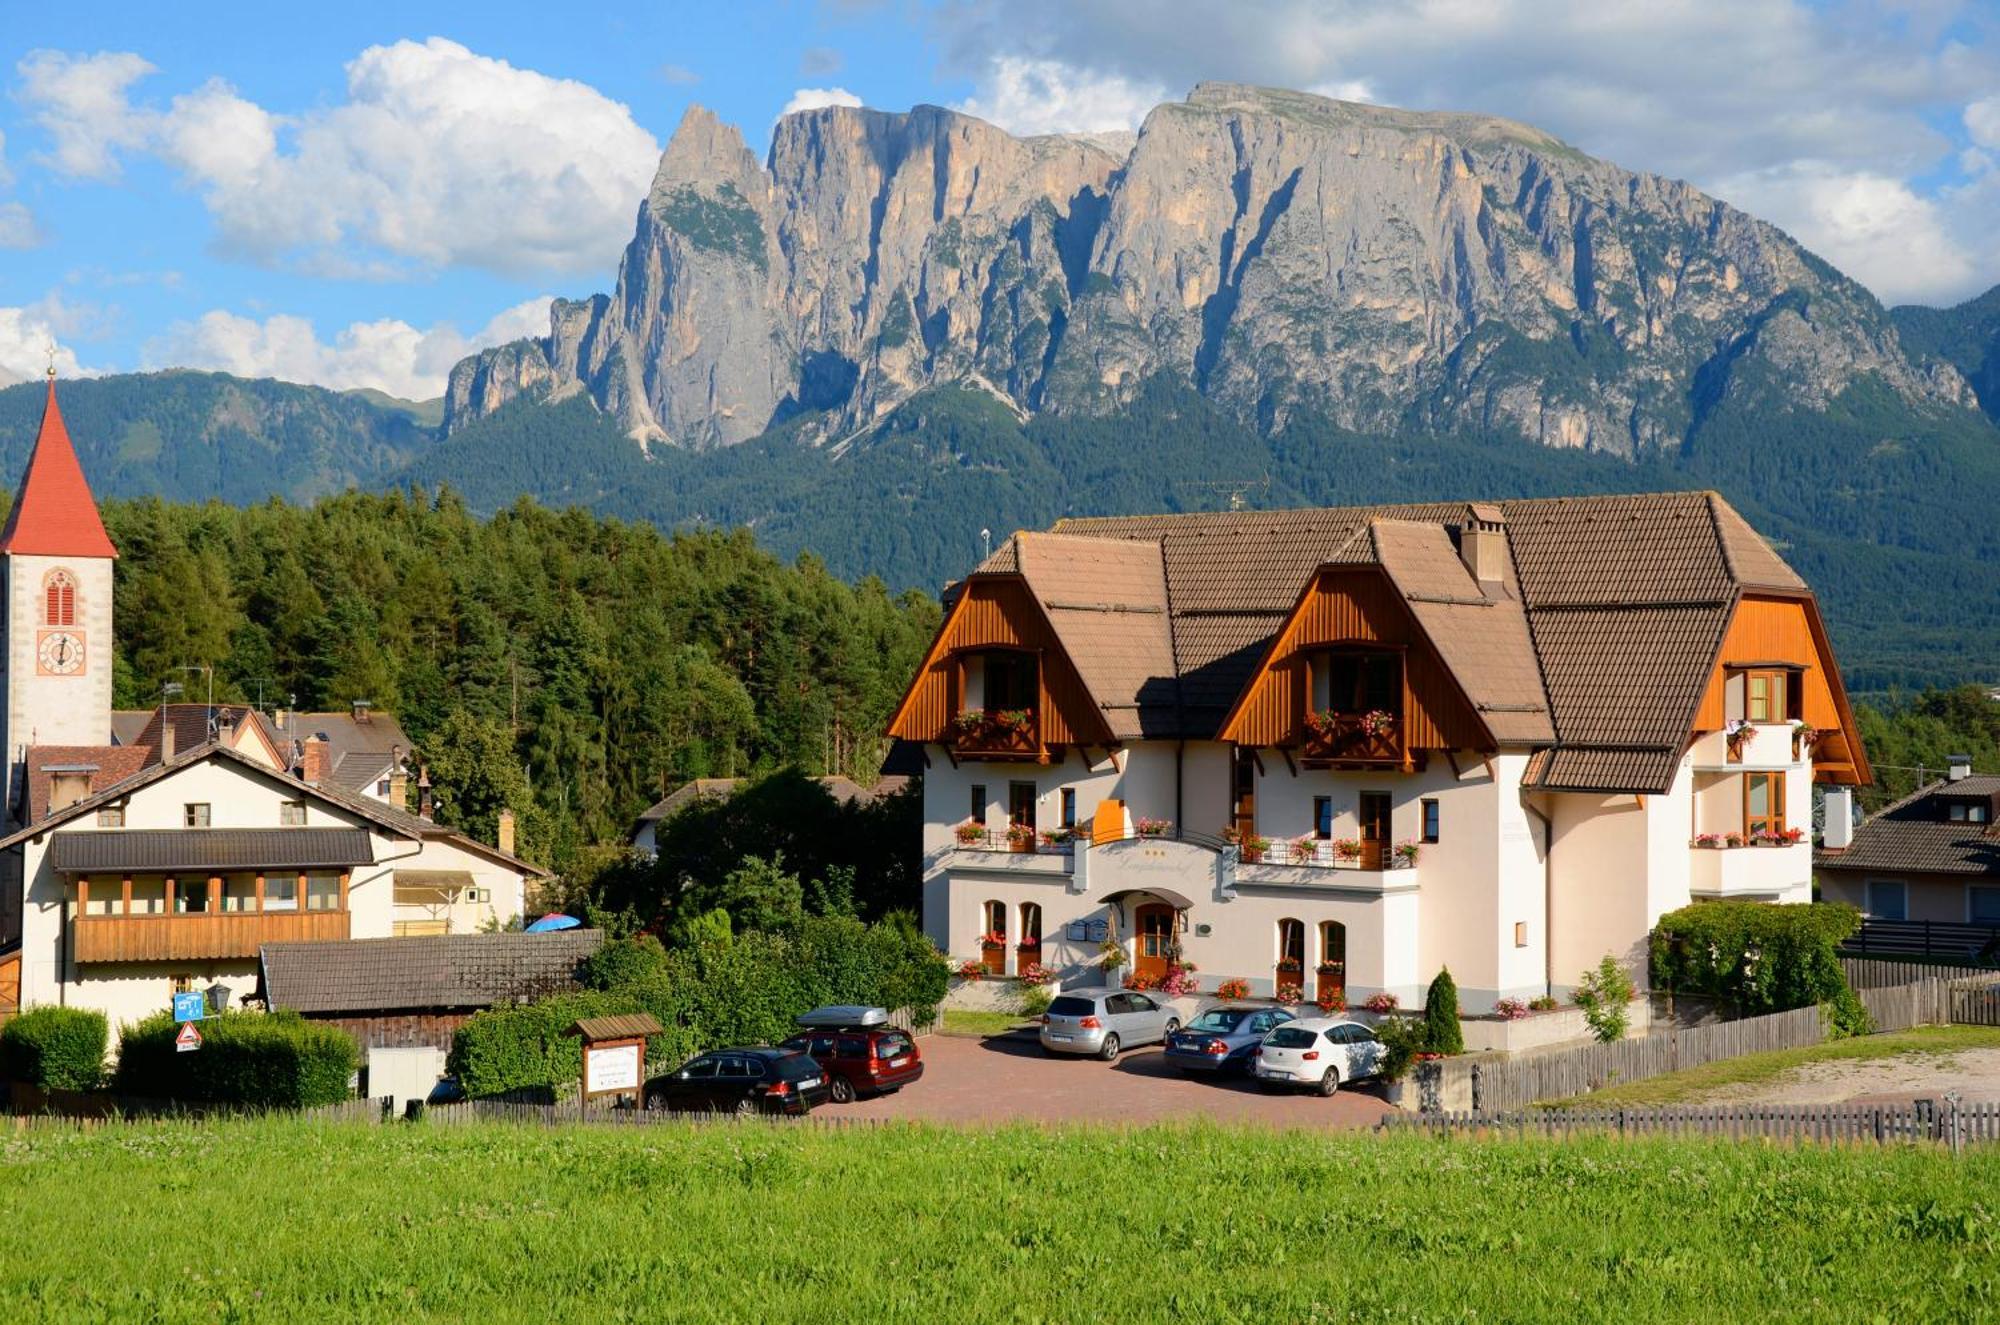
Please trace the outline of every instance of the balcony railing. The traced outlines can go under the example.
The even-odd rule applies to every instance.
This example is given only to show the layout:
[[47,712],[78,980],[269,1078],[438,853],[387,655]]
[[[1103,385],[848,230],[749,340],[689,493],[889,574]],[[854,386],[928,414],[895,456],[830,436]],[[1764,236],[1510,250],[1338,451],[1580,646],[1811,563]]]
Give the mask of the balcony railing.
[[1240,859],[1245,864],[1288,865],[1325,869],[1379,871],[1415,868],[1419,854],[1413,844],[1405,844],[1409,849],[1399,852],[1392,844],[1379,841],[1361,841],[1344,851],[1333,840],[1275,839],[1261,849],[1250,843],[1239,847]]
[[959,757],[1010,759],[1034,758],[1039,756],[1039,715],[1032,710],[969,710],[958,715],[952,726],[951,740],[954,751]]
[[349,938],[351,913],[342,909],[277,912],[201,912],[185,914],[80,916],[74,920],[75,960],[80,963],[129,962],[255,958],[264,942]]
[[1402,724],[1399,717],[1378,711],[1374,713],[1324,713],[1313,715],[1303,726],[1302,756],[1310,764],[1340,763],[1393,764],[1403,762]]

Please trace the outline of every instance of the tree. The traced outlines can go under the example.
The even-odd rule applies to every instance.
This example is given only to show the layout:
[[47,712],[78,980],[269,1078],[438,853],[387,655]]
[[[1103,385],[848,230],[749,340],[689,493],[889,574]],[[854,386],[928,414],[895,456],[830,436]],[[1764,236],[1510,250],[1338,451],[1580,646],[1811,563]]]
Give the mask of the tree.
[[503,809],[515,809],[517,817],[517,852],[530,860],[540,858],[544,828],[503,723],[455,708],[418,750],[418,761],[431,777],[436,819],[489,843],[497,842],[498,813]]
[[1586,1021],[1599,1042],[1610,1043],[1623,1038],[1629,1022],[1629,1005],[1635,993],[1635,986],[1630,976],[1612,954],[1607,953],[1595,969],[1582,974],[1574,995],[1576,1003],[1584,1012]]
[[1456,986],[1447,968],[1442,968],[1428,988],[1424,1014],[1424,1041],[1429,1052],[1452,1055],[1464,1053],[1464,1046]]

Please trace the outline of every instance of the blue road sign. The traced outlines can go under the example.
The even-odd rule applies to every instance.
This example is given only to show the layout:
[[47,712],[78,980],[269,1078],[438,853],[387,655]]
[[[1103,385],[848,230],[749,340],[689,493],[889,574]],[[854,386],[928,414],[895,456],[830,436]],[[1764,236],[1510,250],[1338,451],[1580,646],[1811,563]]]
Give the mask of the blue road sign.
[[206,999],[204,994],[197,992],[177,993],[172,996],[172,1009],[174,1019],[177,1023],[202,1020],[206,1011]]

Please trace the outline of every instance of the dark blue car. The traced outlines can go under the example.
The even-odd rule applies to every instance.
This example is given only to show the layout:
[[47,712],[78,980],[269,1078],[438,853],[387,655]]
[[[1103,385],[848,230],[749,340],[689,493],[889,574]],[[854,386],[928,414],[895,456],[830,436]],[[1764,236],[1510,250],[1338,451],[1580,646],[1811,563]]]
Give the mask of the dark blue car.
[[1252,1006],[1221,1006],[1207,1010],[1167,1039],[1165,1046],[1165,1060],[1188,1072],[1249,1072],[1257,1046],[1270,1030],[1295,1018],[1281,1008]]

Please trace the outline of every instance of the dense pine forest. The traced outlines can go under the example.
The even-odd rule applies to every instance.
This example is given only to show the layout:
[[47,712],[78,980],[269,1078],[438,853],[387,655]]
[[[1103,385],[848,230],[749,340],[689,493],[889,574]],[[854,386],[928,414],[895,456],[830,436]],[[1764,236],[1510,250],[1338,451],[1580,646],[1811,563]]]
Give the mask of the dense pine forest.
[[110,501],[103,514],[118,548],[116,703],[149,707],[186,664],[213,664],[217,698],[336,709],[363,698],[398,716],[439,782],[441,815],[485,834],[501,804],[523,809],[523,851],[541,861],[568,868],[588,846],[622,841],[635,815],[670,787],[691,777],[751,774],[784,766],[872,779],[886,749],[881,732],[939,618],[934,596],[890,593],[877,579],[843,583],[808,555],[787,565],[759,547],[748,532],[663,534],[651,526],[519,502],[486,521],[473,516],[455,495],[417,492],[333,497],[306,508],[274,500],[251,507]]

